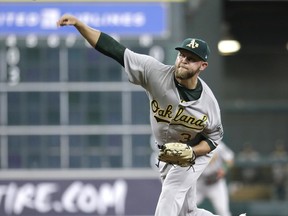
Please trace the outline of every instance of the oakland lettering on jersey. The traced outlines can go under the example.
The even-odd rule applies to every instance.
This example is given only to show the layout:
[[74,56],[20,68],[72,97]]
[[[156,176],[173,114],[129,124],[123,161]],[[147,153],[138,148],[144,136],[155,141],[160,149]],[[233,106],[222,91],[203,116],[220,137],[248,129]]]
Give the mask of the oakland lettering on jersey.
[[173,121],[178,122],[178,121],[181,122],[185,123],[189,125],[194,125],[202,129],[205,127],[205,122],[206,122],[208,118],[205,114],[202,119],[197,119],[197,118],[193,116],[189,116],[184,114],[182,114],[184,110],[184,108],[180,107],[182,108],[179,108],[174,118],[173,117]]
[[172,117],[172,107],[173,109],[172,105],[168,105],[166,109],[161,109],[159,106],[158,102],[155,100],[154,99],[151,103],[151,108],[153,112],[154,113],[155,113],[159,116],[171,119]]
[[202,119],[198,119],[194,116],[190,115],[186,115],[188,114],[183,112],[186,110],[182,107],[178,108],[178,110],[176,110],[176,113],[174,117],[173,114],[173,106],[169,105],[165,108],[164,109],[160,107],[158,102],[154,99],[151,103],[151,108],[154,114],[154,118],[158,121],[156,122],[164,122],[169,123],[175,125],[181,125],[188,128],[200,130],[204,129],[205,125],[205,123],[208,119],[207,115],[203,115]]

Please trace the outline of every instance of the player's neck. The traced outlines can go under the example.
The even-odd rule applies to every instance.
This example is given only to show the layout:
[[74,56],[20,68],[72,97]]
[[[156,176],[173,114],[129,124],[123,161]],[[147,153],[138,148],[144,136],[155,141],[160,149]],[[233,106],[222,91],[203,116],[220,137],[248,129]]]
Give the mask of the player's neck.
[[196,76],[192,77],[193,78],[183,80],[183,79],[176,78],[176,81],[181,85],[188,89],[195,89],[197,86],[198,78],[199,77]]

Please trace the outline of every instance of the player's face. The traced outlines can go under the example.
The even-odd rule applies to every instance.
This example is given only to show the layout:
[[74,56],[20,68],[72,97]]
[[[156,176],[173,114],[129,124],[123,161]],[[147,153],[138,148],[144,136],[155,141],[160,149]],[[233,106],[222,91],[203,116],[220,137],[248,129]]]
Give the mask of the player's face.
[[198,56],[194,55],[189,52],[185,51],[180,51],[175,62],[175,74],[176,78],[183,80],[185,80],[189,79],[193,77],[197,74],[198,75],[200,71],[205,69],[207,62],[202,61]]

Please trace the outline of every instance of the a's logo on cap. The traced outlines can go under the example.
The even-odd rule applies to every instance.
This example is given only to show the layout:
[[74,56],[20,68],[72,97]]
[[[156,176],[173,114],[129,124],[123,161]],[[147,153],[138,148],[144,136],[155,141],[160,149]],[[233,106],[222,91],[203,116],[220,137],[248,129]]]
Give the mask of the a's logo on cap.
[[199,44],[194,40],[196,39],[192,39],[190,43],[185,46],[187,46],[193,49],[199,47]]

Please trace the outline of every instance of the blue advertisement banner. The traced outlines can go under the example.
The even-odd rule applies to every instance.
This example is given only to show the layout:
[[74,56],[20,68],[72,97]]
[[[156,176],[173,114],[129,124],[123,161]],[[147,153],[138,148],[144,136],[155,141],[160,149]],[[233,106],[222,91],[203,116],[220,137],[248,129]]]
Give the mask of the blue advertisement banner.
[[106,216],[153,216],[161,188],[161,184],[159,179],[131,179],[115,178],[117,179],[89,180],[31,180],[0,180],[0,216],[13,216],[17,215],[26,216],[70,216],[68,215],[79,216],[97,215]]
[[67,13],[75,15],[82,21],[92,27],[110,34],[116,34],[122,36],[138,36],[144,34],[149,34],[155,36],[161,36],[167,33],[167,4],[154,2],[155,3],[81,3],[44,3],[33,2],[29,3],[0,3],[0,34],[18,34],[23,35],[32,33],[44,35],[56,33],[66,35],[64,34],[76,33],[75,28],[65,28],[57,29],[56,22],[63,14]]

